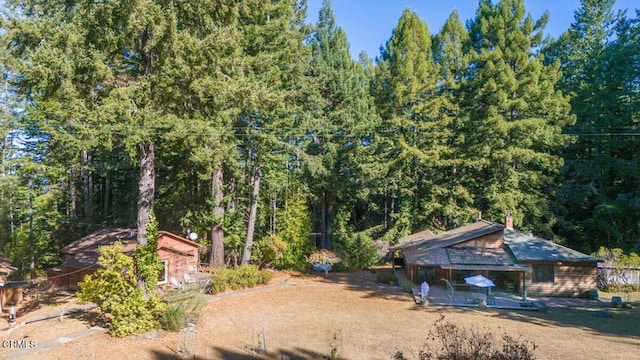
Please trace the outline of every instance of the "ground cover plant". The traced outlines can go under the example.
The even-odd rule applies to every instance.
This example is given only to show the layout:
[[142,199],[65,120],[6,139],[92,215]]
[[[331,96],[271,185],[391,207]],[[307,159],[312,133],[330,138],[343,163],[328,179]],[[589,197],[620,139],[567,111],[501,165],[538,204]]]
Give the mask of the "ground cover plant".
[[209,287],[209,293],[216,294],[232,290],[237,290],[254,287],[258,285],[265,284],[270,280],[272,275],[269,271],[260,269],[254,265],[242,265],[234,269],[226,269],[226,268],[215,270],[214,277],[210,280]]

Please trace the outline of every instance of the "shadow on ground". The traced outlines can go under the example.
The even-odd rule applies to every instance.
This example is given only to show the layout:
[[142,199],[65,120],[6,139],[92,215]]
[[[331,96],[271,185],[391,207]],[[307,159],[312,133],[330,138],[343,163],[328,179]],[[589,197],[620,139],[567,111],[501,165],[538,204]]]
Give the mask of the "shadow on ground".
[[[409,304],[414,304],[410,309],[415,311],[444,312],[474,315],[490,313],[495,317],[528,323],[537,326],[567,326],[585,329],[595,334],[640,337],[640,327],[629,325],[640,323],[640,302],[633,302],[633,309],[611,308],[608,303],[600,301],[587,301],[583,299],[558,298],[546,299],[546,306],[539,311],[535,311],[507,309],[485,308],[465,304],[441,306],[432,304],[425,306],[415,304],[414,300],[412,294],[404,291],[400,286],[377,283],[377,272],[391,271],[383,268],[366,271],[328,273],[328,277],[321,273],[303,274],[293,275],[291,279],[294,283],[296,278],[310,280],[320,284],[333,285],[341,285],[350,290],[361,293],[363,298],[373,298],[405,301]],[[431,302],[447,303],[445,290],[437,286],[432,286],[433,297]],[[513,300],[514,304],[518,304],[519,300]]]
[[396,284],[393,285],[380,283],[376,280],[379,272],[390,272],[390,269],[384,268],[376,269],[347,272],[332,272],[327,275],[323,273],[295,274],[291,274],[291,282],[295,284],[297,279],[306,282],[310,281],[318,285],[334,285],[343,286],[347,289],[361,293],[363,298],[379,298],[398,300],[411,299],[410,294],[404,291]]
[[330,357],[312,350],[300,348],[278,350],[274,352],[259,353],[252,353],[240,349],[236,350],[215,347],[205,356],[197,354],[184,355],[175,353],[170,350],[153,352],[152,358],[159,360],[189,359],[198,360],[213,359],[236,360],[250,360],[257,359],[276,360],[285,359],[292,360],[325,359],[344,359],[338,356],[334,357]]

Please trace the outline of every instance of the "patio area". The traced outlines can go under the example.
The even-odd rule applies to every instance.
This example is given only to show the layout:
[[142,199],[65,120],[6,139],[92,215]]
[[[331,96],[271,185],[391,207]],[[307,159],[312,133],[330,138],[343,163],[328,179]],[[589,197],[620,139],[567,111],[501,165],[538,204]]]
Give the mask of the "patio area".
[[452,295],[446,287],[434,285],[430,287],[426,304],[422,303],[419,297],[414,297],[415,303],[426,305],[467,307],[484,307],[489,308],[512,309],[536,311],[544,307],[543,302],[529,297],[524,302],[521,295],[492,290],[487,297],[483,292],[476,291],[469,287],[463,287],[457,286]]
[[532,311],[539,311],[548,308],[607,308],[611,307],[610,302],[585,298],[547,297],[543,297],[527,296],[527,301],[523,301],[522,295],[501,291],[490,291],[493,299],[485,305],[480,301],[476,291],[471,291],[467,288],[458,286],[450,298],[448,289],[444,286],[430,285],[427,303],[420,303],[420,297],[414,296],[415,303],[428,306],[479,307],[501,309]]

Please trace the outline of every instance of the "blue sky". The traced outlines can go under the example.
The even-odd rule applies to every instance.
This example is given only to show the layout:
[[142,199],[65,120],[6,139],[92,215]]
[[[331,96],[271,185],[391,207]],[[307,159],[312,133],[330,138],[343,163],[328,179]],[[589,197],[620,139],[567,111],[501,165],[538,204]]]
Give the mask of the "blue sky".
[[[350,45],[350,50],[353,57],[357,58],[361,50],[366,50],[370,58],[374,58],[380,54],[379,49],[389,38],[403,11],[407,7],[418,13],[427,24],[432,33],[437,33],[455,7],[463,22],[473,17],[479,0],[332,0],[332,6],[336,19],[336,23],[343,28],[347,35]],[[580,6],[580,0],[525,0],[526,9],[537,20],[547,9],[550,14],[550,18],[544,33],[556,37],[566,30],[574,20],[574,13]],[[640,0],[617,0],[615,9],[628,9],[628,17],[634,17],[634,8],[640,8]],[[308,0],[308,10],[307,17],[308,21],[315,23],[323,0]]]

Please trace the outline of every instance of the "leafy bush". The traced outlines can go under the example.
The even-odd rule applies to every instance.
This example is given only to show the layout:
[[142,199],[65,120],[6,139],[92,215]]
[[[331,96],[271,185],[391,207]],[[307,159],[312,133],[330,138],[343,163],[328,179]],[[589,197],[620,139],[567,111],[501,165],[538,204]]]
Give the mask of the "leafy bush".
[[347,270],[367,269],[379,262],[380,258],[377,250],[372,239],[367,235],[363,233],[357,233],[340,236],[337,241],[336,245],[338,250],[343,256],[343,264]]
[[[317,250],[311,253],[307,258],[307,262],[312,265],[317,264],[328,264],[332,265],[343,262],[342,258],[333,252],[325,249],[320,249],[322,250]],[[328,268],[325,267],[325,274],[328,275]]]
[[191,296],[182,300],[176,301],[168,305],[162,314],[161,313],[160,322],[162,328],[168,331],[178,331],[182,329],[190,318],[195,318],[199,317],[201,311],[207,303],[206,297],[202,293],[196,292]]
[[[430,330],[423,350],[419,351],[418,356],[419,360],[429,360],[433,359],[442,360],[505,360],[509,359],[530,360],[536,359],[533,355],[536,345],[529,341],[516,339],[505,333],[500,344],[496,342],[492,333],[488,330],[484,331],[469,329],[445,321],[443,315]],[[392,359],[399,360],[407,360],[402,351],[398,350]]]
[[79,285],[81,290],[76,294],[80,302],[93,302],[99,306],[99,311],[112,320],[109,329],[111,336],[123,337],[132,334],[152,330],[158,326],[158,320],[166,305],[161,301],[159,296],[144,297],[142,289],[137,286],[137,279],[134,269],[134,259],[122,253],[122,247],[119,242],[114,245],[101,247],[98,262],[100,267],[94,274],[86,276],[84,280]]
[[313,241],[310,236],[312,229],[312,222],[308,205],[308,201],[303,191],[296,191],[292,189],[294,191],[287,197],[285,208],[277,214],[277,233],[281,236],[282,240],[286,245],[286,250],[274,265],[285,268],[291,268],[299,270],[306,268],[306,257],[313,251],[314,245]]
[[277,265],[283,263],[283,258],[288,248],[287,244],[282,240],[280,236],[274,234],[266,236],[256,242],[252,252],[252,260],[253,260],[262,265],[269,264]]
[[412,281],[406,280],[402,280],[404,281],[401,281],[400,285],[404,292],[412,293],[413,289],[415,286],[415,285]]
[[144,281],[146,290],[151,293],[157,289],[158,279],[164,268],[158,254],[158,224],[152,211],[149,216],[150,220],[147,230],[147,244],[137,246],[135,258],[136,260],[136,265],[139,277]]
[[391,272],[386,271],[382,271],[377,273],[377,282],[387,284],[391,282],[397,283],[398,282],[398,278]]
[[279,268],[302,270],[308,269],[306,258],[312,251],[314,246],[313,241],[309,235],[312,230],[312,224],[306,198],[303,191],[298,191],[292,190],[284,201],[285,205],[284,208],[276,213],[276,222],[277,226],[275,234],[268,235],[258,240],[255,245],[252,254],[252,259],[254,262],[262,265],[269,264]]
[[213,294],[221,293],[227,291],[237,290],[254,287],[257,285],[266,283],[271,279],[272,275],[269,271],[261,270],[255,265],[242,265],[235,269],[219,269],[214,275],[209,284],[210,285],[209,292]]
[[177,332],[185,325],[185,313],[183,308],[178,305],[174,306],[167,306],[163,313],[161,315],[160,322],[161,326],[164,330]]
[[631,292],[640,291],[640,284],[614,284],[610,283],[610,284],[605,285],[602,290],[609,293]]

